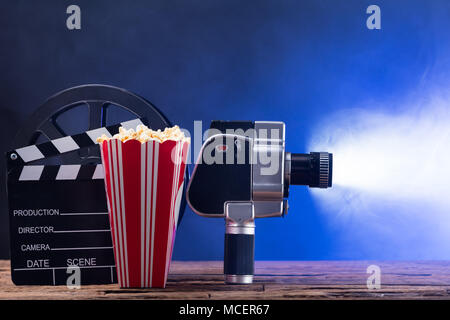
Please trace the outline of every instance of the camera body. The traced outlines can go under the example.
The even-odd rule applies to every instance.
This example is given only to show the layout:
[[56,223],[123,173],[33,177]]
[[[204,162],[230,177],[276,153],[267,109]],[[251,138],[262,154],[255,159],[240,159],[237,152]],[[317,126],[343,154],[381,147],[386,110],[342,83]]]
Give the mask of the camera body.
[[222,217],[226,220],[224,263],[225,283],[249,283],[253,282],[254,266],[254,252],[255,218],[274,217],[287,215],[289,190],[290,184],[300,184],[323,188],[331,186],[332,155],[328,153],[292,154],[285,151],[285,124],[281,122],[259,121],[212,121],[207,138],[201,149],[191,178],[188,184],[186,198],[189,205],[196,214],[206,217]]

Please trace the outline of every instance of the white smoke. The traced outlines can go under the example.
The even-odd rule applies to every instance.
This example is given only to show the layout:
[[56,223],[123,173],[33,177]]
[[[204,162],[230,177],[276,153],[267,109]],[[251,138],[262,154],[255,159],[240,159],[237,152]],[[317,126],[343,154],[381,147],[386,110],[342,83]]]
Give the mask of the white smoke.
[[316,128],[309,150],[325,151],[332,152],[334,157],[333,174],[333,188],[325,190],[310,189],[321,208],[340,235],[339,244],[342,258],[369,257],[375,259],[450,259],[450,99],[430,95],[432,97],[415,104],[405,103],[396,106],[390,105],[390,111],[385,108],[370,108],[346,110],[332,116]]

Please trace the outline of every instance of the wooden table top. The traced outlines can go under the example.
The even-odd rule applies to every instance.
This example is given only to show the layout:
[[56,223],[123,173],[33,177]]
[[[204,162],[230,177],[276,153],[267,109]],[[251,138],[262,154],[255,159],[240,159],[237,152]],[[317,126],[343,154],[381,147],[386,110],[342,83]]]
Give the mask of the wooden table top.
[[[223,284],[222,261],[172,262],[167,287],[163,289],[121,289],[116,285],[92,285],[70,290],[65,286],[16,286],[11,282],[9,261],[0,259],[0,299],[270,299],[432,299],[450,299],[450,261],[415,261],[411,262],[383,261],[256,261],[254,283],[250,285],[227,285]],[[369,290],[367,286],[367,280],[370,275],[366,273],[367,267],[374,264],[381,268],[381,288]]]

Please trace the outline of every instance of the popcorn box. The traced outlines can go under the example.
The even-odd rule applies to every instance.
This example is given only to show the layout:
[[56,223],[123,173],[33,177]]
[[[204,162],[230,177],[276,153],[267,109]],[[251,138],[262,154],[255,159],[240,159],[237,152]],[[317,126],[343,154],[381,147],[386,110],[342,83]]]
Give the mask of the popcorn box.
[[135,139],[122,142],[119,138],[102,141],[101,146],[102,161],[105,173],[105,184],[118,281],[121,287],[165,287],[171,260],[184,181],[184,175],[189,145],[189,141],[181,141],[168,140],[161,142],[152,140],[142,143]]

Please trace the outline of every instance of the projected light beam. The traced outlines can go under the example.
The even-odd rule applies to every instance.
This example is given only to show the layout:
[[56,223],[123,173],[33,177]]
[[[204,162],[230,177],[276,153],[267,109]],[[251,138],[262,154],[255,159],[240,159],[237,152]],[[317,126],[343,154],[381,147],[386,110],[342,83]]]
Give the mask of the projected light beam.
[[[329,122],[318,127],[309,147],[316,150],[327,150],[334,154],[333,188],[319,192],[311,190],[318,203],[334,225],[338,225],[347,240],[353,241],[353,250],[362,251],[376,258],[450,258],[450,100],[433,98],[418,106],[410,106],[402,108],[405,112],[395,113],[388,111],[367,111],[349,110],[330,117]],[[373,242],[380,244],[378,248]]]

